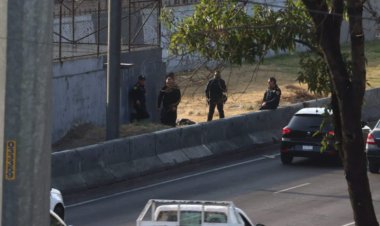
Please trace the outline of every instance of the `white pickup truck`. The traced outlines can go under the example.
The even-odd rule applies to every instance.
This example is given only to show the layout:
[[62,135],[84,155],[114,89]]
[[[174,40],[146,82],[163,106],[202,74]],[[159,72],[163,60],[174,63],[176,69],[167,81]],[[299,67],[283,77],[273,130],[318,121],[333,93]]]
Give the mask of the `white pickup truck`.
[[164,200],[153,199],[149,200],[140,214],[136,222],[138,226],[265,226],[262,224],[254,224],[243,211],[235,206],[233,202],[227,201],[204,201],[182,200]]

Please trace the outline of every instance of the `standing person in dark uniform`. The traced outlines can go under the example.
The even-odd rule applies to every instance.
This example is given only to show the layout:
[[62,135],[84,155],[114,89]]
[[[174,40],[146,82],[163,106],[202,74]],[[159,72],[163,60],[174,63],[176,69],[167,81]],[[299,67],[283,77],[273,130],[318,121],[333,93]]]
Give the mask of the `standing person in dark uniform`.
[[175,127],[176,126],[177,114],[177,107],[180,102],[181,98],[181,94],[179,88],[172,77],[168,76],[166,79],[166,83],[165,85],[160,91],[158,98],[158,109],[160,109],[162,103],[161,114],[161,123],[167,125]]
[[281,95],[281,91],[276,82],[276,80],[274,77],[270,77],[268,80],[268,88],[264,94],[263,101],[262,106],[261,104],[260,110],[273,109],[277,109],[277,108],[279,104]]
[[225,116],[223,107],[226,100],[224,98],[224,93],[227,92],[227,88],[225,82],[221,77],[220,71],[215,71],[214,76],[214,78],[209,81],[206,87],[205,93],[209,107],[209,109],[207,121],[211,121],[216,107],[219,113],[219,118],[224,118]]
[[130,92],[130,96],[133,108],[135,112],[131,114],[131,121],[137,120],[138,121],[144,119],[149,118],[149,115],[146,108],[146,99],[145,78],[142,74],[138,76],[138,81],[132,88]]

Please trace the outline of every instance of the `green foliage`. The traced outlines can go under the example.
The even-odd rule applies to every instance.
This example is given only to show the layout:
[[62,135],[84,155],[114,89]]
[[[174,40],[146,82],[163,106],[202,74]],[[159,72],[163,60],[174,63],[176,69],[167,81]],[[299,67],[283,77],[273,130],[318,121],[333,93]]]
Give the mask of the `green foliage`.
[[168,8],[164,8],[161,10],[160,17],[160,21],[162,21],[164,26],[168,29],[170,30],[175,29],[176,18],[175,17],[173,10]]
[[314,46],[315,41],[311,32],[314,28],[309,24],[312,24],[305,10],[300,1],[287,1],[287,7],[277,11],[263,5],[255,5],[253,8],[253,16],[248,15],[245,7],[241,2],[234,0],[218,1],[220,0],[201,0],[197,6],[193,15],[181,21],[174,22],[173,16],[168,12],[164,12],[161,17],[169,29],[174,28],[174,32],[171,38],[170,49],[174,54],[179,55],[187,53],[197,53],[207,59],[231,63],[240,65],[245,62],[251,63],[259,61],[266,55],[269,50],[280,51],[293,51],[296,47],[297,40],[302,40],[310,46]]
[[329,94],[330,92],[331,84],[329,74],[329,70],[328,66],[323,58],[311,52],[306,52],[308,53],[303,53],[300,59],[300,65],[302,70],[298,72],[298,76],[297,80],[301,83],[308,83],[308,90],[319,94]]
[[302,2],[298,0],[286,0],[283,8],[271,8],[264,4],[253,4],[253,16],[248,15],[246,5],[239,0],[202,0],[196,6],[194,14],[190,17],[185,18],[181,21],[174,17],[172,12],[164,10],[161,18],[172,33],[169,49],[176,55],[197,54],[208,60],[233,64],[253,63],[257,62],[261,63],[269,50],[277,52],[284,51],[293,52],[299,44],[307,47],[310,53],[302,54],[300,62],[302,70],[298,74],[298,82],[307,83],[310,91],[320,94],[327,94],[331,91],[329,70],[324,60],[323,55],[316,38],[314,25]]
[[250,62],[254,62],[257,56],[263,56],[264,52],[265,43],[261,43],[263,36],[257,36],[250,27],[252,19],[246,14],[238,1],[222,1],[212,0],[210,1],[202,0],[196,7],[193,17],[186,18],[176,26],[176,32],[171,36],[170,50],[174,53],[178,55],[185,53],[198,53],[207,59],[229,62],[236,64],[242,64],[243,61]]
[[[320,94],[329,95],[331,88],[330,71],[326,62],[322,55],[318,54],[318,55],[312,52],[301,53],[300,63],[301,69],[298,73],[297,81],[308,84],[308,90],[315,93]],[[352,62],[349,58],[348,52],[343,54],[344,63],[350,76],[352,76]]]
[[333,131],[334,133],[335,129],[334,128],[330,128],[330,125],[334,125],[332,115],[330,114],[332,110],[330,107],[325,107],[325,111],[323,114],[323,119],[318,131],[314,132],[312,136],[315,137],[321,134],[323,135],[323,139],[322,137],[320,152],[322,153],[326,151],[330,144],[331,145],[335,145],[334,146],[337,150],[335,143],[333,143],[335,139],[334,137],[335,135],[330,133],[330,131]]

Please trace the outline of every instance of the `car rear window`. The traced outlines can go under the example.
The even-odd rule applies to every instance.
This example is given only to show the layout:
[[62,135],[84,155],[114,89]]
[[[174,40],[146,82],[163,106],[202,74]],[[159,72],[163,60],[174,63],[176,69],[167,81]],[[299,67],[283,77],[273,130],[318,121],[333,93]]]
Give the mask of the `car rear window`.
[[180,226],[200,226],[201,224],[202,215],[200,211],[181,211],[180,220]]
[[208,223],[227,223],[227,217],[225,213],[219,212],[206,212],[205,215],[205,222]]
[[322,123],[324,122],[324,125],[322,131],[326,131],[332,129],[331,117],[325,117],[322,115],[313,115],[307,114],[309,115],[305,115],[299,114],[301,115],[294,115],[291,120],[287,126],[295,130],[319,130]]
[[159,221],[169,221],[176,222],[177,220],[177,211],[161,211],[158,216],[156,220]]
[[[201,216],[201,212],[197,211],[181,211],[181,226],[183,225],[187,225],[192,226],[200,224]],[[221,212],[211,212],[207,211],[206,213],[205,211],[205,222],[208,223],[227,223],[227,217],[225,213]],[[167,221],[176,222],[177,220],[177,211],[160,211],[159,215],[158,215],[156,220],[159,221]]]

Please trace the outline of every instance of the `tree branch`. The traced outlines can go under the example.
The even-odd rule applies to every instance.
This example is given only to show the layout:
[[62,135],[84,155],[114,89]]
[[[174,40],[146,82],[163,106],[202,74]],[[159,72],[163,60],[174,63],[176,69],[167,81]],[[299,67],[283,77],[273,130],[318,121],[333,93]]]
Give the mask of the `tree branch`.
[[295,39],[294,41],[305,46],[309,48],[310,50],[318,55],[323,58],[323,53],[318,47],[314,46],[310,43],[299,39]]

